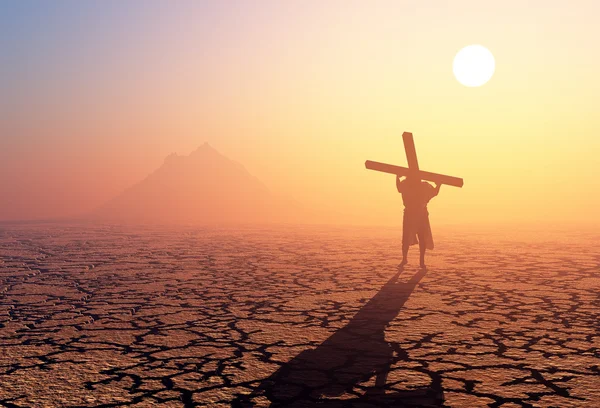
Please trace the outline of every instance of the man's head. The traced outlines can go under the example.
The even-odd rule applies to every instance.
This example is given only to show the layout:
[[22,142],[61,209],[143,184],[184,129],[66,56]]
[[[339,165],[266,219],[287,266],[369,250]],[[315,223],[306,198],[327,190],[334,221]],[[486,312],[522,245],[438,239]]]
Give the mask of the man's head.
[[419,177],[415,175],[409,174],[406,178],[406,180],[407,184],[412,185],[416,185],[420,184],[420,180],[421,181]]

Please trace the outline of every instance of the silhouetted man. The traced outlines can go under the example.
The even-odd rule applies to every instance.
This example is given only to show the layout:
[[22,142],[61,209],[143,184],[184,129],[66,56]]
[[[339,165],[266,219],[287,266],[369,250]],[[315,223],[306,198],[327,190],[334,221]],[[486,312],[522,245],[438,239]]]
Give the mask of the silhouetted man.
[[433,249],[434,245],[432,236],[427,207],[428,202],[434,197],[438,195],[441,185],[437,183],[435,188],[429,183],[408,177],[402,181],[398,175],[396,179],[396,184],[398,192],[402,194],[403,203],[405,207],[404,211],[403,220],[402,253],[403,257],[401,265],[407,264],[407,256],[410,245],[419,243],[420,253],[420,267],[425,268],[425,255],[426,249]]

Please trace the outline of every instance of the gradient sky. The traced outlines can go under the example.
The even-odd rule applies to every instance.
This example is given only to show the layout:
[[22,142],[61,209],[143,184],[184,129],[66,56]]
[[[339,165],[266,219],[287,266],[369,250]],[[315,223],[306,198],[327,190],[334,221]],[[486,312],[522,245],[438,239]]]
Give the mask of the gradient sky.
[[[0,220],[42,218],[80,214],[97,206],[156,169],[170,152],[187,154],[206,141],[226,156],[237,160],[275,192],[292,198],[306,206],[339,214],[329,220],[346,223],[400,224],[402,199],[395,191],[394,177],[364,170],[365,159],[406,165],[401,136],[403,131],[413,131],[421,169],[464,177],[465,188],[442,187],[441,195],[429,204],[434,224],[600,222],[600,141],[600,26],[598,1],[414,1],[96,1],[60,0],[56,2],[17,0],[0,2]],[[484,44],[496,57],[496,73],[490,82],[481,88],[465,88],[452,77],[452,60],[457,51],[468,44]]]

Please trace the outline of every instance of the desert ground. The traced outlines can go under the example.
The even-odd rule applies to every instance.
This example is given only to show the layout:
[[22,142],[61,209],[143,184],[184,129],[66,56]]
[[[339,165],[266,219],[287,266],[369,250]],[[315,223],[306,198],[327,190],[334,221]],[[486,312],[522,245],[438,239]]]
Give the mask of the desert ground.
[[0,405],[9,407],[102,406],[313,407],[429,406],[434,407],[600,407],[600,232],[564,231],[433,229],[437,248],[430,253],[427,271],[417,269],[415,247],[409,265],[399,269],[400,235],[399,229],[302,227],[178,228],[44,224],[0,224]]

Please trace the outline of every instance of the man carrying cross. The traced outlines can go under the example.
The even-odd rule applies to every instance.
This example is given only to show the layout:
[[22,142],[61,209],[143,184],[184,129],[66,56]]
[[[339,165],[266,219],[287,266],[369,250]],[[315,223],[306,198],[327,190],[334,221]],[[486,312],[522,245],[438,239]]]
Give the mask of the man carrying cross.
[[[403,219],[402,260],[401,265],[406,264],[409,246],[419,242],[420,252],[420,264],[424,269],[425,265],[424,256],[427,249],[433,249],[433,242],[427,207],[428,202],[439,193],[441,184],[445,184],[458,187],[463,187],[463,180],[459,178],[420,170],[419,168],[412,132],[403,132],[403,140],[407,159],[408,167],[404,167],[371,161],[366,161],[364,166],[368,169],[396,175],[396,184],[398,192],[402,194],[403,202],[405,207]],[[435,189],[431,184],[421,180],[427,180],[436,183]],[[405,181],[401,179],[405,175]]]
[[433,249],[434,245],[433,240],[427,207],[428,202],[439,193],[442,184],[436,184],[435,188],[430,184],[417,178],[407,177],[401,181],[400,176],[396,176],[396,185],[398,192],[402,194],[403,203],[405,208],[403,218],[402,253],[402,261],[400,265],[406,265],[409,247],[414,244],[419,244],[420,254],[420,266],[425,269],[425,255],[426,249]]

